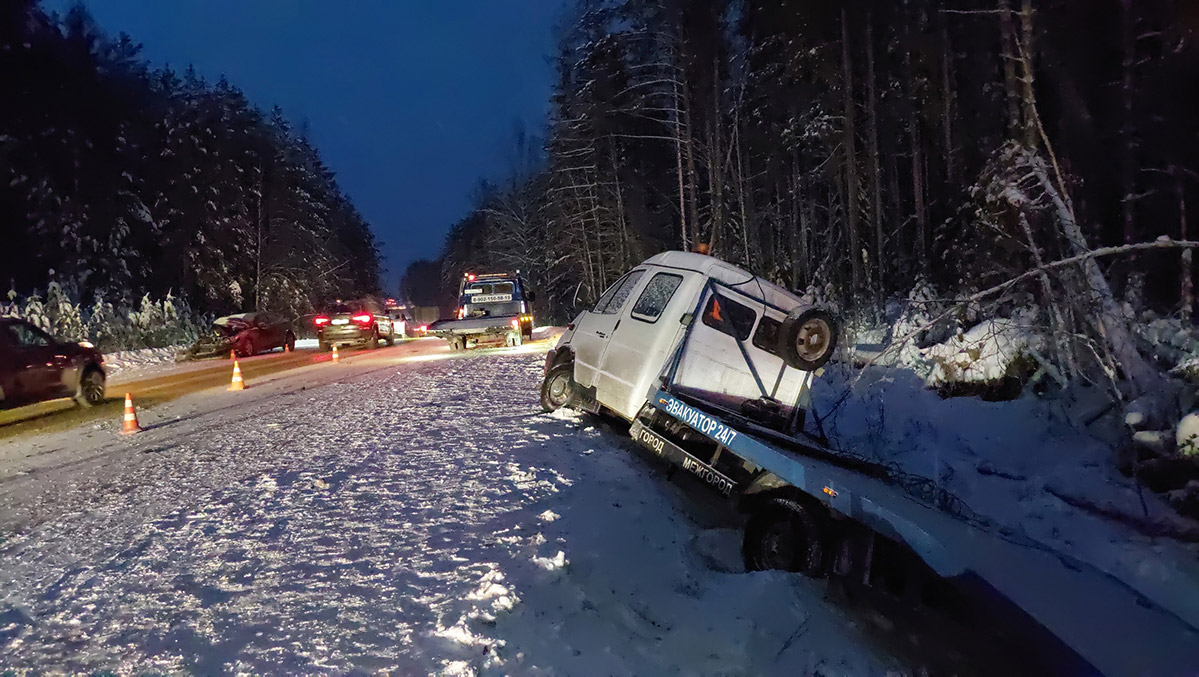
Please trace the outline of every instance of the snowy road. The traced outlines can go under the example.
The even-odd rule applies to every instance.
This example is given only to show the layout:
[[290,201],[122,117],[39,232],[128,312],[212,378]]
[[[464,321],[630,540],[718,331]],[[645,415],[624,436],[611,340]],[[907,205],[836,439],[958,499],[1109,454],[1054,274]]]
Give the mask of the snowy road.
[[284,673],[390,671],[400,674],[882,674],[895,662],[879,654],[823,596],[820,587],[794,575],[740,571],[737,533],[663,475],[618,434],[586,417],[541,414],[536,396],[546,345],[467,356],[449,354],[438,341],[383,351],[343,363],[286,372],[255,382],[244,394],[212,389],[171,401],[143,414],[148,431],[123,439],[107,424],[0,443],[0,668],[85,672],[92,670]]

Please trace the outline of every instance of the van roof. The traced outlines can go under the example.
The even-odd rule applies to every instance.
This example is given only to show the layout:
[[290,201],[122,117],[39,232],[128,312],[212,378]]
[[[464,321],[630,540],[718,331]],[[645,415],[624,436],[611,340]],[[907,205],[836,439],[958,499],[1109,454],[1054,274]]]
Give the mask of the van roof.
[[[695,271],[735,288],[741,288],[752,296],[764,295],[764,300],[779,307],[789,310],[800,303],[799,296],[767,280],[717,258],[697,253],[678,251],[668,251],[657,254],[646,260],[645,264],[665,266]],[[755,284],[743,286],[752,280]]]

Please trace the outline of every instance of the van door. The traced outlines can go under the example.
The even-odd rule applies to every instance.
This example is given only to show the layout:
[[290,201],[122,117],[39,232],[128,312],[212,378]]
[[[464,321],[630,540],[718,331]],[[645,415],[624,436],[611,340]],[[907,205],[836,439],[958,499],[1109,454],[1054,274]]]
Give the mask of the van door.
[[627,274],[610,287],[600,298],[593,309],[582,312],[576,324],[575,333],[571,340],[574,356],[574,377],[577,384],[586,387],[598,387],[600,369],[604,352],[611,336],[620,318],[619,311],[644,273],[644,269],[635,269]]
[[685,314],[693,310],[697,291],[702,288],[703,276],[693,271],[651,268],[649,279],[636,297],[621,314],[622,320],[614,331],[602,361],[602,370],[608,406],[626,418],[633,419],[644,403],[652,382],[656,380],[669,356],[671,350],[685,328],[681,321]]

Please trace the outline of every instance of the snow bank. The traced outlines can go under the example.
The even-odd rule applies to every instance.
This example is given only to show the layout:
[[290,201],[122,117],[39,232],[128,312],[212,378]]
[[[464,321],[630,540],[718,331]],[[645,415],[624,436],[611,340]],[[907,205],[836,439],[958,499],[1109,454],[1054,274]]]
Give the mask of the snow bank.
[[[888,333],[885,328],[864,326],[856,328],[853,337],[857,340],[849,348],[849,357],[855,364],[904,369],[913,373],[931,388],[958,383],[995,383],[1018,372],[1023,360],[1031,364],[1043,349],[1044,339],[1030,328],[1032,324],[1027,316],[1020,315],[1015,318],[999,318],[984,320],[965,331],[951,336],[943,342],[921,347],[912,339],[901,345],[886,345],[884,335]],[[905,336],[902,330],[912,331],[902,318],[889,333],[894,338]]]
[[1024,325],[1012,319],[1002,318],[983,321],[963,334],[951,338],[945,342],[931,346],[920,351],[921,364],[928,369],[924,374],[925,385],[934,386],[949,382],[964,383],[997,381],[1011,374],[1013,366],[1021,357],[1028,357],[1041,349],[1041,340]]
[[1070,401],[1048,401],[1029,396],[1006,402],[989,402],[974,398],[941,398],[913,373],[891,369],[869,369],[864,372],[841,365],[830,369],[813,387],[814,410],[825,418],[823,428],[835,446],[935,481],[984,518],[1065,552],[1127,582],[1153,600],[1199,626],[1199,583],[1188,569],[1199,554],[1197,545],[1149,537],[1110,516],[1123,515],[1140,524],[1157,524],[1169,529],[1186,527],[1168,504],[1116,472],[1111,444],[1071,424]]
[[105,366],[109,379],[119,374],[127,376],[131,372],[138,372],[169,364],[174,364],[176,353],[187,346],[179,345],[177,346],[121,351],[104,354]]

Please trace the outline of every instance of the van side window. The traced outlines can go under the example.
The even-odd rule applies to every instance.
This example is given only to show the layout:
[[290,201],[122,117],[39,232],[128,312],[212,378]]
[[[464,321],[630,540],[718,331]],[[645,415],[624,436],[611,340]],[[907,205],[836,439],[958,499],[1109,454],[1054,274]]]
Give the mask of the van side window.
[[657,273],[650,281],[632,308],[631,316],[637,319],[651,323],[656,321],[682,282],[682,276],[668,273]]
[[781,326],[781,322],[763,314],[757,330],[754,334],[752,342],[754,346],[771,354],[778,355],[778,339]]
[[719,294],[713,294],[709,299],[702,317],[703,324],[743,341],[749,337],[756,320],[756,314],[754,310],[748,307]]
[[601,313],[616,292],[628,276],[626,275],[610,286],[601,296],[591,311],[594,313]]
[[621,281],[608,290],[593,309],[594,313],[611,314],[618,313],[621,309],[644,272],[642,269],[631,272]]

